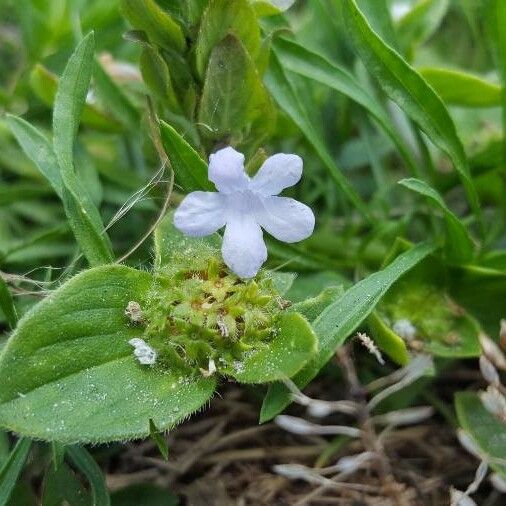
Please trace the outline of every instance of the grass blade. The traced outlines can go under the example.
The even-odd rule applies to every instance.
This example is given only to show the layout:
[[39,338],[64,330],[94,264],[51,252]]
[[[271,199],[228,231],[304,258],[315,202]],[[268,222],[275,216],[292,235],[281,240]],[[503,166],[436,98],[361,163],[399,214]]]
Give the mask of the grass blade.
[[267,88],[278,104],[300,129],[309,142],[313,147],[328,171],[330,176],[337,186],[355,206],[365,219],[372,222],[372,218],[370,214],[367,206],[355,190],[350,184],[335,163],[316,131],[295,90],[288,79],[276,55],[272,53],[268,71],[265,77],[265,83]]
[[432,142],[446,152],[451,159],[457,171],[466,190],[470,204],[477,217],[481,217],[478,197],[474,184],[471,179],[467,159],[462,144],[457,135],[454,124],[446,108],[440,98],[419,74],[394,50],[390,47],[374,32],[364,16],[358,8],[355,0],[343,0],[340,4],[344,22],[355,50],[371,74],[377,78],[378,82],[388,96],[401,107],[408,116],[425,132]]
[[470,237],[466,228],[459,219],[447,206],[440,194],[425,182],[414,178],[401,180],[399,184],[426,197],[443,212],[447,231],[447,238],[445,244],[445,248],[447,257],[450,262],[459,263],[463,263],[469,261],[472,257],[474,248],[474,244]]
[[67,454],[75,465],[87,478],[90,484],[92,491],[93,504],[96,506],[110,506],[110,498],[102,471],[88,451],[84,448],[79,446],[70,446],[65,449]]
[[0,471],[0,504],[4,505],[7,504],[13,489],[20,475],[31,448],[32,442],[30,439],[24,438],[20,438],[16,444],[8,459],[4,464]]

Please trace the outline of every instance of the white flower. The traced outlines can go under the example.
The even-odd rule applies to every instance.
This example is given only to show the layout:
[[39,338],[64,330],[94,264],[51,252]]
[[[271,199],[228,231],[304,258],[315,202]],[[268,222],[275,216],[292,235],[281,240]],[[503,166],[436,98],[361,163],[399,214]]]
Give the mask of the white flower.
[[299,156],[291,154],[277,154],[267,159],[252,179],[244,172],[244,155],[229,147],[218,151],[210,156],[208,171],[209,180],[215,184],[218,192],[208,192],[198,191],[190,193],[181,203],[174,215],[174,225],[184,234],[194,237],[201,237],[211,234],[226,225],[222,248],[223,259],[232,271],[242,278],[253,278],[267,258],[267,251],[263,238],[262,228],[280,241],[291,243],[300,241],[312,235],[315,222],[314,214],[309,207],[291,198],[276,196],[284,189],[297,183],[301,179],[303,162]]
[[138,361],[143,365],[151,365],[155,364],[157,356],[156,351],[147,344],[143,339],[137,338],[133,338],[129,340],[129,344],[134,347],[134,354]]

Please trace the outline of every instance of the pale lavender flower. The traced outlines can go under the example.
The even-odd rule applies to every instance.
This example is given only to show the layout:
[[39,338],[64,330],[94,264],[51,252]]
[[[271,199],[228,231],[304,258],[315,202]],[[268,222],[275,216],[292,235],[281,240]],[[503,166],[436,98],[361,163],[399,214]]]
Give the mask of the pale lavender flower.
[[267,159],[254,177],[250,178],[244,170],[244,155],[229,147],[218,151],[210,156],[208,171],[209,180],[215,184],[217,192],[195,191],[186,196],[176,211],[174,217],[174,225],[186,235],[193,237],[201,237],[209,235],[226,225],[222,247],[223,259],[230,269],[242,278],[253,278],[267,258],[267,251],[263,238],[262,228],[277,239],[289,243],[301,241],[312,234],[315,222],[314,214],[309,207],[291,198],[277,196],[284,189],[294,185],[301,179],[303,162],[299,156],[292,154],[276,154]]

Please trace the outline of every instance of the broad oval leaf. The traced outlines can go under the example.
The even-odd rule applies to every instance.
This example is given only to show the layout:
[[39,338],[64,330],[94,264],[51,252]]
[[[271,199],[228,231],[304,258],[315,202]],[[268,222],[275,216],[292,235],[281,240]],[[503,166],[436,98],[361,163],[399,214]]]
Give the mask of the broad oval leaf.
[[268,117],[272,111],[266,91],[251,57],[240,40],[233,35],[228,35],[212,49],[208,63],[199,111],[199,121],[202,126],[201,130],[202,134],[216,140],[225,138],[240,139],[252,122],[263,116]]
[[39,439],[59,441],[65,443],[122,440],[148,436],[150,418],[162,430],[169,428],[199,408],[212,396],[215,386],[214,379],[186,377],[140,365],[134,357],[129,339],[142,334],[142,328],[130,326],[124,315],[125,307],[131,299],[143,305],[153,281],[151,274],[117,265],[94,268],[77,275],[32,309],[20,322],[0,357],[0,425],[13,431]]
[[211,52],[228,34],[232,34],[240,40],[251,58],[255,58],[260,48],[261,42],[260,31],[254,10],[247,0],[211,0],[203,14],[197,38],[195,54],[197,71],[202,78],[205,74]]

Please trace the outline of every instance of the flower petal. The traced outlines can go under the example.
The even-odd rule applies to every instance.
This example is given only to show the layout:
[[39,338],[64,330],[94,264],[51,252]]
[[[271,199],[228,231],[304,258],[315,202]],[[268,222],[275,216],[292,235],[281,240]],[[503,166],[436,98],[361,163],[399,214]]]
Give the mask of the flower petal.
[[297,242],[307,238],[311,235],[314,229],[315,219],[313,212],[309,207],[291,198],[274,196],[261,198],[262,208],[257,211],[256,218],[259,225],[278,240],[289,243]]
[[244,170],[244,155],[238,152],[231,147],[226,147],[209,156],[208,178],[212,181],[220,192],[227,193],[247,189],[249,182],[249,178]]
[[196,237],[202,237],[217,231],[217,230],[225,225],[225,197],[219,193],[210,192],[196,191],[187,195],[176,210],[174,216],[174,224],[180,231],[189,236]]
[[267,250],[264,242],[261,228],[255,221],[253,217],[245,214],[237,214],[228,222],[225,230],[222,248],[222,253],[224,261],[232,271],[242,278],[250,278],[255,276],[260,268],[267,258]]
[[295,185],[301,178],[303,166],[303,161],[299,156],[292,154],[287,154],[279,153],[268,158],[261,167],[258,172],[251,181],[250,185],[250,189],[264,195],[276,195],[286,188]]

